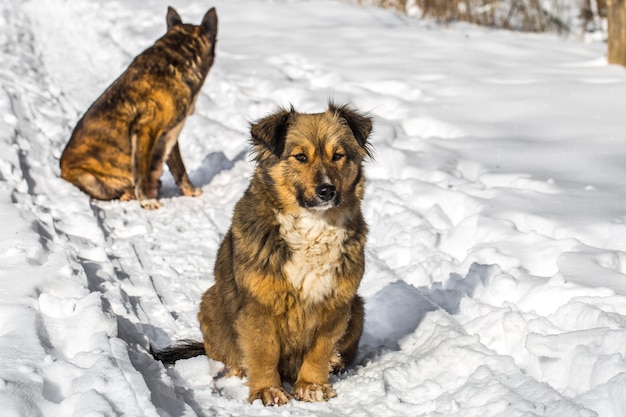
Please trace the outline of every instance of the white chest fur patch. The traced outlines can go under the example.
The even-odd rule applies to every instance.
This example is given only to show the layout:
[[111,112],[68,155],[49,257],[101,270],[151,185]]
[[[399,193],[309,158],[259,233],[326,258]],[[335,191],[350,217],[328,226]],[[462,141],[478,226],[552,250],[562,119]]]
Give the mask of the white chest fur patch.
[[298,216],[292,216],[277,214],[281,235],[292,250],[292,259],[283,266],[284,273],[295,289],[301,292],[302,299],[311,303],[317,303],[323,301],[332,291],[335,285],[335,270],[339,267],[342,254],[342,245],[346,235],[346,229],[328,224],[323,212],[314,212],[303,209]]

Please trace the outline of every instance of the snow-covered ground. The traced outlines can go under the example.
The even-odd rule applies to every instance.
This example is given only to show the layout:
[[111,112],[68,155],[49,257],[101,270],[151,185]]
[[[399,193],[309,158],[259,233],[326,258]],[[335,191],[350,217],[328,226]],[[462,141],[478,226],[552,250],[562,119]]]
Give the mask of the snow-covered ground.
[[[136,55],[164,33],[167,1],[0,0],[0,325],[0,415],[5,416],[354,416],[477,416],[621,417],[626,409],[626,69],[605,64],[605,45],[579,43],[548,35],[526,35],[461,25],[442,27],[387,11],[338,2],[235,0],[172,2],[185,21],[198,22],[209,7],[216,5],[220,21],[216,62],[179,142],[192,179],[205,190],[201,198],[183,198],[169,177],[164,181],[162,210],[143,211],[137,203],[95,202],[59,178],[58,159],[79,116]],[[220,377],[221,365],[204,357],[181,361],[168,370],[147,353],[149,343],[161,348],[178,339],[200,337],[196,314],[201,294],[213,283],[212,268],[219,242],[229,225],[232,208],[246,186],[253,167],[248,157],[248,123],[290,102],[303,112],[321,112],[331,96],[337,103],[350,102],[375,117],[375,159],[367,164],[368,186],[364,209],[370,228],[366,273],[360,290],[367,303],[366,327],[356,367],[332,379],[339,396],[323,405],[294,402],[278,409],[245,402],[247,388],[240,379]]]

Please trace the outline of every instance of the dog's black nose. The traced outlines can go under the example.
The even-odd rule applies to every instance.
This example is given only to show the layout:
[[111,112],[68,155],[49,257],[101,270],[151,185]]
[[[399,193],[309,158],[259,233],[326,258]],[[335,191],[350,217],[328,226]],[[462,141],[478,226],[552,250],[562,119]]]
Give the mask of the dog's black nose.
[[321,200],[325,201],[329,201],[335,198],[336,194],[336,188],[334,185],[330,184],[322,184],[317,186],[316,191],[317,195]]

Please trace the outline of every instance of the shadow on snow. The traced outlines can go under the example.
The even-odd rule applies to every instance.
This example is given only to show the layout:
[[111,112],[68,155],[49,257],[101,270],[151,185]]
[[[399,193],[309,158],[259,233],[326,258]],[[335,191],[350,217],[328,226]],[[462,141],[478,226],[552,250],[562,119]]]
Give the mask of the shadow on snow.
[[404,281],[398,281],[388,284],[373,296],[366,300],[366,315],[363,334],[359,349],[358,363],[366,363],[383,353],[387,351],[400,351],[400,342],[402,338],[416,331],[426,314],[441,308],[452,315],[458,313],[461,300],[465,297],[472,297],[477,287],[488,283],[489,277],[496,273],[497,266],[473,263],[465,277],[455,273],[450,274],[448,281],[435,283],[430,287],[421,287],[417,288]]
[[[237,162],[244,159],[249,151],[242,151],[230,161],[223,152],[214,152],[207,155],[197,169],[189,173],[189,177],[194,186],[201,188],[210,183],[219,173],[232,169]],[[164,170],[162,178],[162,183],[159,193],[159,198],[167,198],[181,195],[181,192],[168,170]]]

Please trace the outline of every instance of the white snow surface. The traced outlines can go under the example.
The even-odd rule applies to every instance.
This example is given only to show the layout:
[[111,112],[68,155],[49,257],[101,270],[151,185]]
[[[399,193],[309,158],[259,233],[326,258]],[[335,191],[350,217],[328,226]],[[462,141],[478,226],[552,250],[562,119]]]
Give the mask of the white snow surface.
[[[626,69],[607,65],[604,44],[586,44],[553,36],[513,33],[463,25],[439,26],[388,11],[341,2],[260,0],[172,1],[185,21],[198,23],[208,7],[216,6],[220,21],[216,61],[179,141],[192,180],[205,191],[201,198],[183,198],[170,177],[165,176],[160,211],[143,211],[136,202],[95,202],[59,177],[58,159],[78,118],[134,57],[164,33],[167,1],[0,0],[0,413],[3,417],[188,416],[477,416],[621,417],[626,411]],[[366,301],[366,321],[357,364],[331,380],[339,396],[326,403],[311,404],[294,401],[281,408],[246,403],[246,381],[221,376],[223,365],[204,356],[183,361],[169,368],[151,358],[148,346],[163,347],[178,340],[201,338],[196,316],[201,295],[213,282],[212,270],[219,242],[229,226],[233,206],[246,188],[254,166],[248,156],[249,122],[291,103],[301,112],[322,112],[330,98],[368,112],[373,116],[375,158],[367,163],[368,186],[363,208],[370,227],[366,271],[360,290]]]

